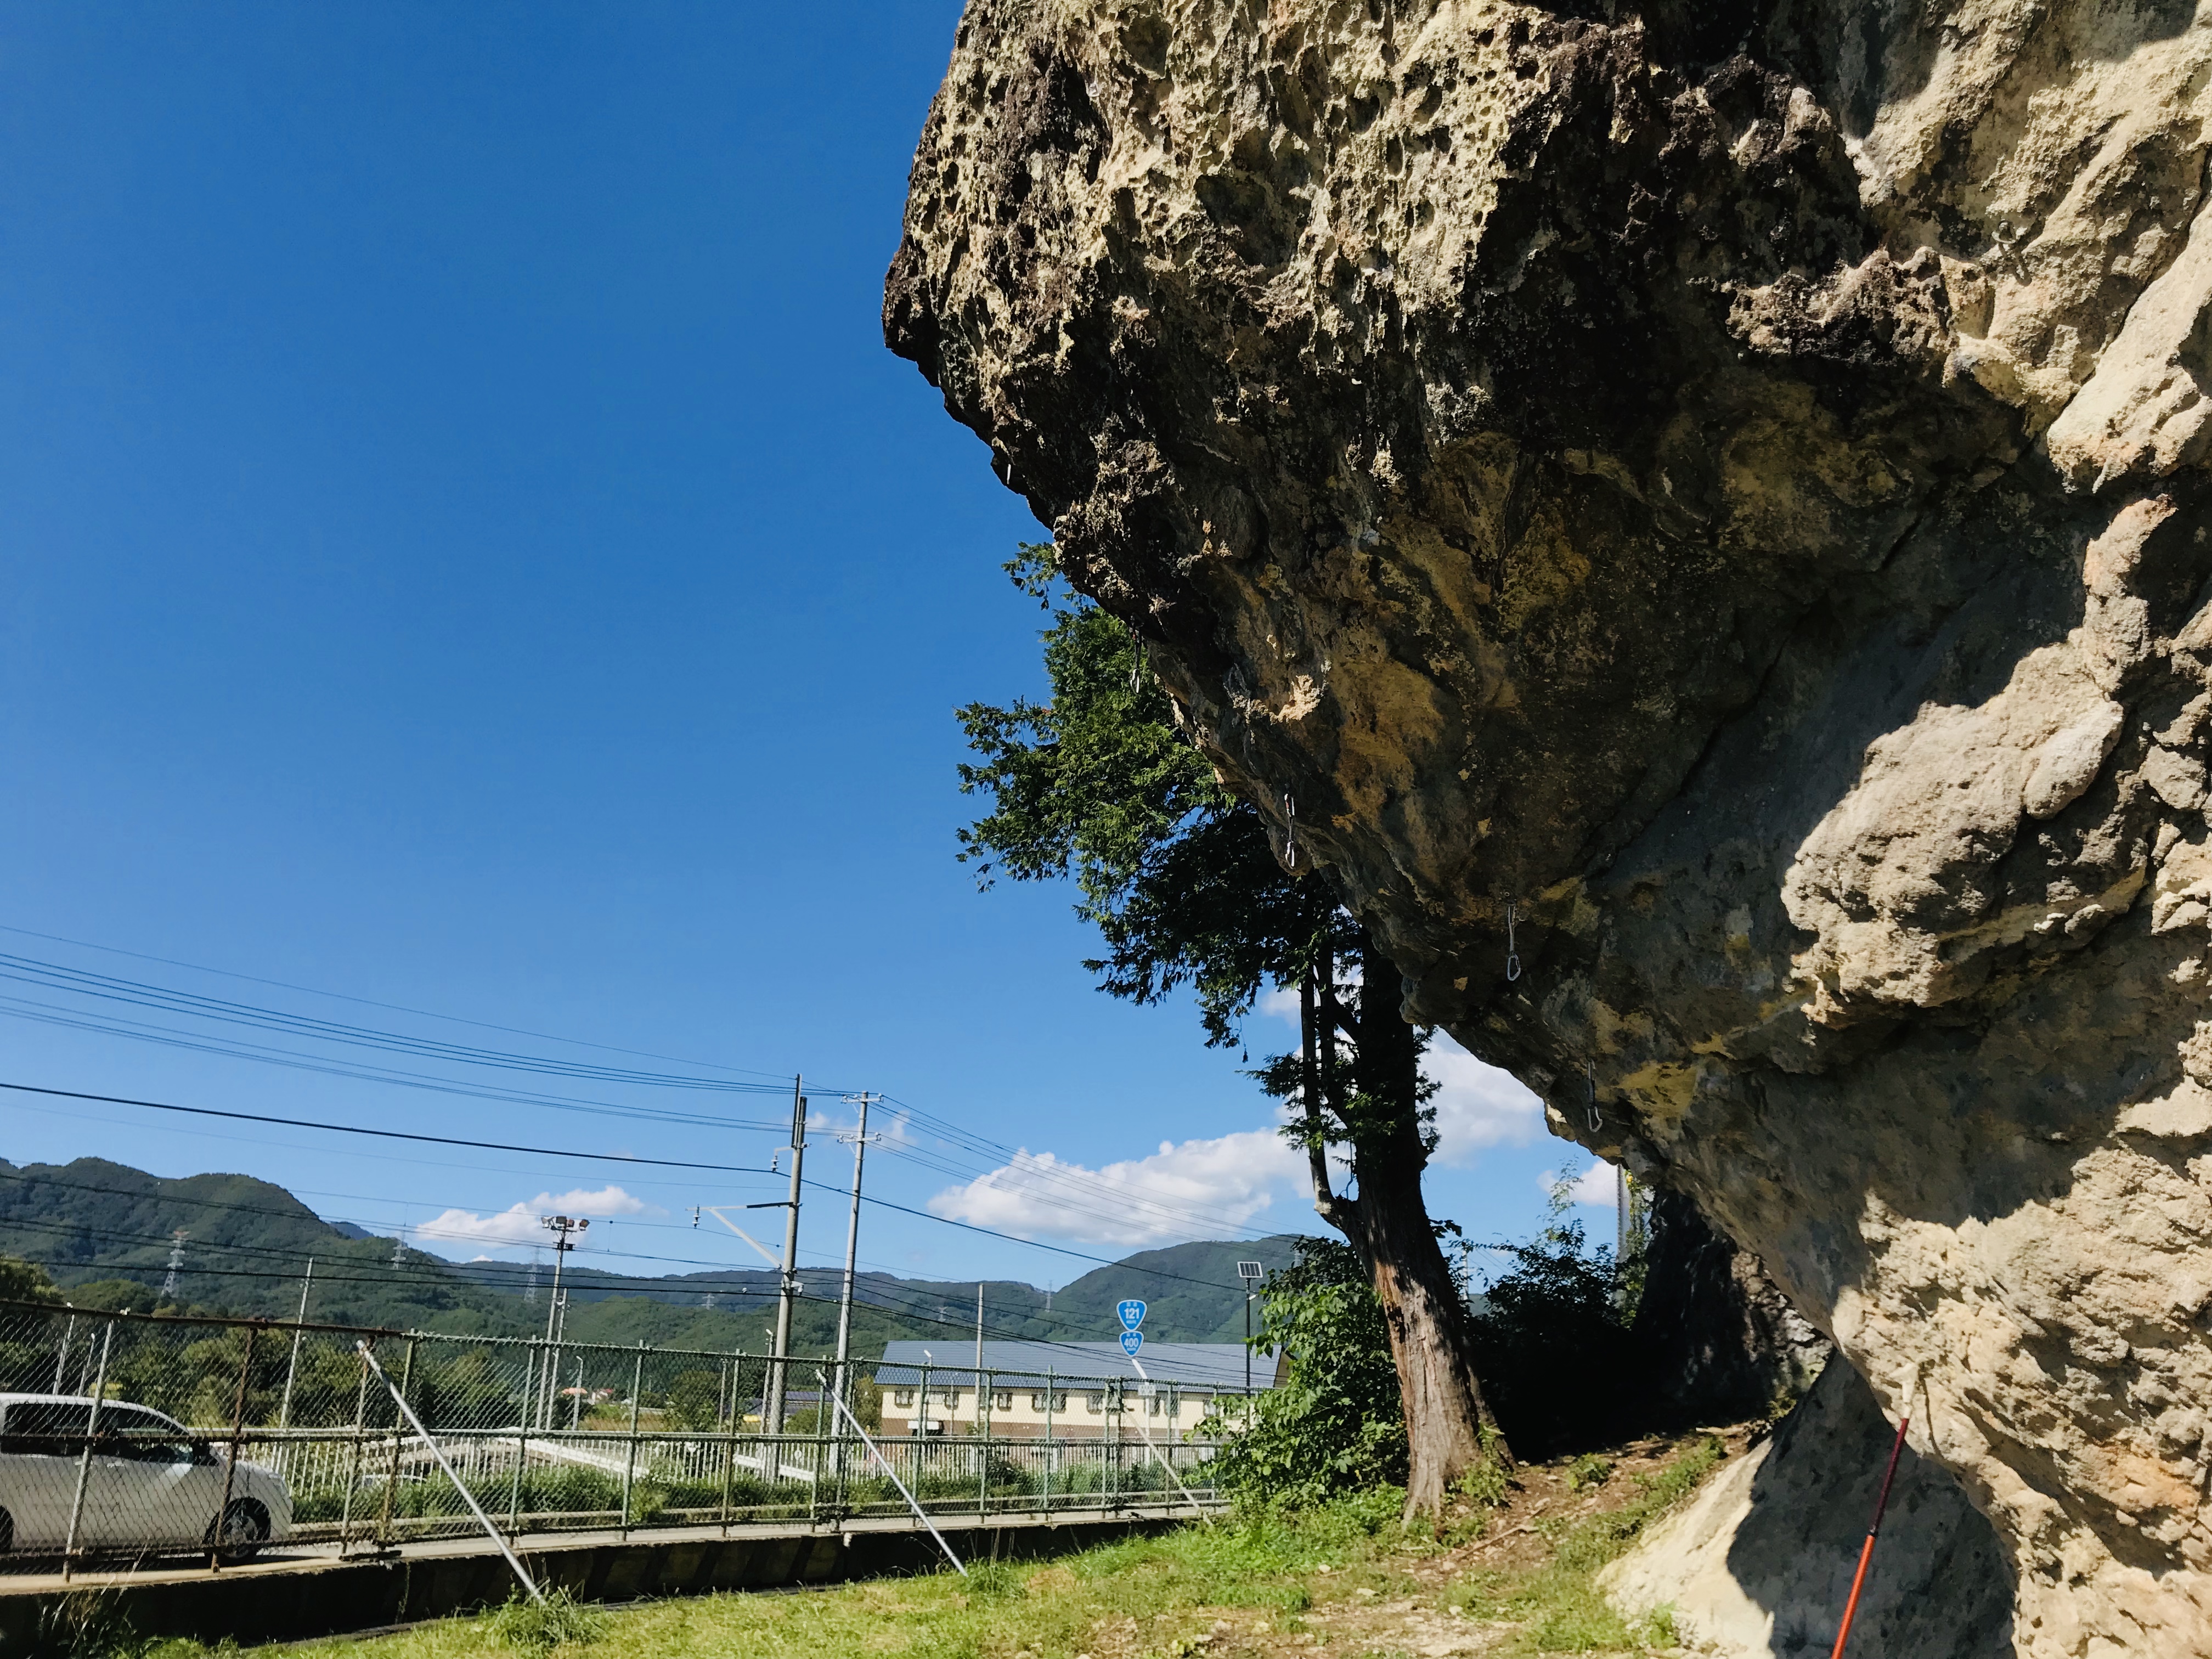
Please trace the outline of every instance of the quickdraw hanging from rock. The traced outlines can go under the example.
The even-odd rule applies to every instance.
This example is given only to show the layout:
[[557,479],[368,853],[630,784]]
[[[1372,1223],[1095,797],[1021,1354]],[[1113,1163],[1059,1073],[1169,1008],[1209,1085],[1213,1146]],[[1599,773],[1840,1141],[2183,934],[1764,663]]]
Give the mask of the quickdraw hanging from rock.
[[1508,927],[1508,953],[1505,967],[1505,975],[1509,982],[1516,981],[1520,975],[1522,969],[1516,945],[1516,907],[1514,902],[1509,900],[1506,908],[1506,917]]
[[1283,798],[1285,823],[1285,860],[1287,867],[1295,868],[1297,864],[1296,811],[1294,797],[1285,794]]
[[1595,1083],[1594,1062],[1586,1062],[1586,1080],[1588,1093],[1588,1115],[1589,1130],[1594,1133],[1601,1132],[1602,1123],[1597,1101],[1597,1086]]

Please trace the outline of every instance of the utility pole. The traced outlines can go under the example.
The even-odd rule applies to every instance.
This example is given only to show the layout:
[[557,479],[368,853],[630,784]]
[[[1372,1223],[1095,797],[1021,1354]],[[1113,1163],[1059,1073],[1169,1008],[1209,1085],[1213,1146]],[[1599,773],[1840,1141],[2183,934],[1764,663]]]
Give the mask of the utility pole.
[[850,1098],[858,1108],[858,1123],[854,1137],[854,1160],[851,1199],[836,1341],[834,1391],[837,1400],[848,1402],[848,1370],[851,1322],[856,1293],[857,1242],[860,1214],[863,1163],[867,1143],[867,1116],[873,1096],[864,1092]]
[[173,1243],[167,1261],[166,1275],[161,1291],[161,1297],[165,1303],[173,1301],[177,1291],[179,1275],[184,1266],[185,1245],[190,1236],[189,1229],[178,1229],[172,1233]]
[[984,1412],[983,1389],[983,1330],[985,1285],[979,1278],[976,1297],[976,1318],[975,1350],[975,1418],[979,1428],[983,1420]]
[[[278,1428],[288,1427],[299,1355],[304,1330],[295,1328],[280,1407]],[[296,1322],[303,1325],[307,1310],[314,1261],[312,1256],[307,1260]]]
[[783,1427],[789,1340],[795,1298],[798,1291],[797,1261],[803,1163],[805,1139],[807,1103],[803,1092],[803,1078],[795,1075],[791,1148],[793,1155],[777,1320],[773,1338],[773,1355],[763,1421],[763,1432],[780,1435]]
[[556,1258],[546,1336],[549,1347],[544,1375],[547,1380],[545,1402],[540,1415],[542,1424],[554,1427],[553,1410],[558,1390],[558,1358],[557,1338],[564,1331],[565,1296],[561,1284],[565,1254],[576,1248],[574,1238],[588,1230],[589,1220],[559,1215],[540,1218],[541,1224],[556,1235]]

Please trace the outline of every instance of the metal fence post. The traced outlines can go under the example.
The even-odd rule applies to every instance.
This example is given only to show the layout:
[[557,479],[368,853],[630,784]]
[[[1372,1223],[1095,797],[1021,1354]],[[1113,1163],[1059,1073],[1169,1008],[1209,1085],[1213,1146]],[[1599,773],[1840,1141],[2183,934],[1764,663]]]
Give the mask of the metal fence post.
[[[403,1437],[400,1413],[397,1410],[392,1431],[392,1449],[378,1528],[377,1540],[380,1550],[389,1549],[395,1498],[398,1479]],[[417,1346],[417,1339],[409,1337],[397,1403],[404,1404],[410,1389]]]
[[524,1380],[518,1402],[519,1409],[514,1465],[510,1484],[509,1534],[519,1535],[520,1497],[526,1456],[533,1394],[536,1384],[538,1354],[534,1338],[526,1345]]
[[246,1326],[221,1503],[215,1522],[210,1559],[210,1572],[219,1572],[222,1544],[228,1519],[242,1438],[242,1431],[257,1327]]
[[634,1364],[627,1453],[622,1498],[623,1510],[620,1528],[623,1536],[626,1538],[630,1527],[635,1473],[638,1444],[638,1430],[641,1394],[642,1364],[646,1345],[641,1340]]
[[76,1319],[73,1312],[66,1321],[61,1342],[57,1353],[53,1384],[51,1393],[60,1395],[64,1392],[65,1370],[74,1332]]
[[742,1350],[734,1351],[730,1366],[729,1405],[726,1425],[720,1521],[725,1537],[730,1520],[736,1444],[738,1427],[738,1374],[742,1363]]
[[980,1369],[976,1374],[978,1394],[975,1417],[980,1427],[978,1460],[979,1522],[988,1516],[991,1429],[990,1408],[993,1403],[988,1390],[988,1377]]
[[97,1435],[100,1410],[104,1396],[111,1342],[115,1322],[110,1321],[104,1326],[97,1371],[87,1425],[86,1440],[81,1454],[80,1464],[64,1545],[62,1577],[65,1583],[70,1579],[89,1473],[89,1467]]
[[354,1500],[358,1489],[365,1455],[365,1410],[369,1376],[368,1365],[365,1356],[362,1364],[360,1383],[357,1397],[352,1452],[341,1514],[338,1554],[343,1559],[350,1545],[350,1522]]

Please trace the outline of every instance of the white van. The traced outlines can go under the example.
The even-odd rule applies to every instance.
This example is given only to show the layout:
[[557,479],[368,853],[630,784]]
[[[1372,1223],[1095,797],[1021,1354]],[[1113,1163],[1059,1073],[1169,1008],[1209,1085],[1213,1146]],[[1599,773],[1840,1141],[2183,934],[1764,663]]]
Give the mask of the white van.
[[103,1401],[94,1425],[91,1397],[0,1393],[0,1550],[38,1553],[65,1547],[88,1433],[94,1433],[76,1536],[79,1549],[141,1551],[220,1547],[226,1559],[244,1559],[266,1543],[288,1537],[292,1525],[292,1498],[284,1480],[271,1469],[240,1460],[230,1477],[228,1508],[223,1501],[228,1449],[212,1444],[161,1413],[120,1401]]

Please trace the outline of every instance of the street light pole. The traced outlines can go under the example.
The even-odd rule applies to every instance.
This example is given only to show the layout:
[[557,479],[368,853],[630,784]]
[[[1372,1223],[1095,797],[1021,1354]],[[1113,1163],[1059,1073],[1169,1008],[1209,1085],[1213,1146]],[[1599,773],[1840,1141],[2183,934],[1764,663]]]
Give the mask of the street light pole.
[[1255,1286],[1264,1276],[1264,1264],[1253,1261],[1240,1261],[1237,1264],[1238,1275],[1244,1285],[1244,1356],[1246,1412],[1249,1422],[1252,1395],[1251,1345],[1251,1309]]

